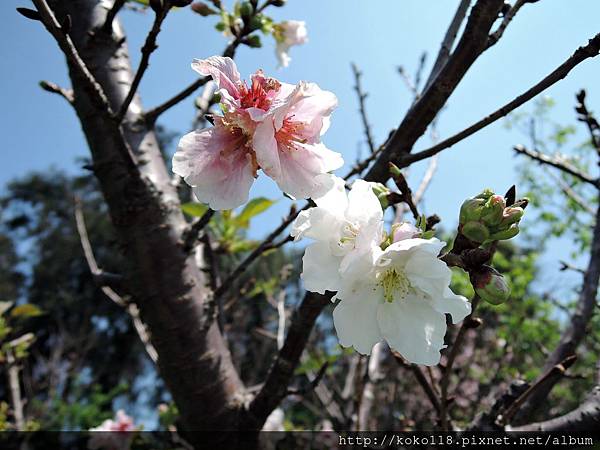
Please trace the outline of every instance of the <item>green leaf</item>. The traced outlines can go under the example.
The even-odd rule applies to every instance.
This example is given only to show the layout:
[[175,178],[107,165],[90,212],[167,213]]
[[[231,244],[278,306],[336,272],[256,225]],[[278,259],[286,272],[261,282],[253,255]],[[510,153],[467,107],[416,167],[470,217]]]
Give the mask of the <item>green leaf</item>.
[[190,202],[181,205],[182,211],[186,214],[193,217],[201,217],[205,214],[208,209],[207,205],[200,203],[194,202]]
[[10,315],[13,317],[21,317],[25,318],[38,316],[43,314],[41,309],[35,305],[27,303],[17,306],[11,311]]
[[260,214],[265,211],[273,205],[276,201],[262,197],[258,197],[248,202],[240,214],[235,217],[235,224],[239,227],[244,228],[248,228],[250,221],[250,219]]

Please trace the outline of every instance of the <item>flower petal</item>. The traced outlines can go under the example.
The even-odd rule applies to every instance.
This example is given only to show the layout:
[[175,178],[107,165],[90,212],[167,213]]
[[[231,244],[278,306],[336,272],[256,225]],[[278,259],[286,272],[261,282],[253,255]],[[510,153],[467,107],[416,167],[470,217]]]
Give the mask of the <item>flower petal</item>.
[[278,147],[275,137],[275,131],[273,125],[272,119],[268,118],[258,124],[253,137],[252,145],[256,155],[257,161],[262,170],[271,178],[276,179],[281,176],[281,166]]
[[218,86],[220,90],[224,90],[234,99],[238,99],[240,95],[238,87],[241,81],[240,75],[237,69],[235,62],[229,57],[213,56],[203,60],[194,59],[192,63],[192,68],[202,75],[211,76]]
[[410,362],[430,366],[438,365],[440,358],[440,351],[444,346],[444,337],[446,330],[445,316],[432,308],[424,299],[414,296],[408,296],[403,301],[385,302],[379,305],[377,312],[377,319],[381,333],[392,349],[397,351]]
[[292,227],[291,235],[298,240],[305,236],[320,241],[328,242],[331,239],[339,239],[337,231],[340,227],[339,219],[334,215],[330,213],[326,208],[311,208],[305,211],[300,212]]
[[341,300],[336,307],[333,312],[334,325],[341,345],[345,347],[352,347],[362,354],[370,354],[373,346],[383,339],[379,328],[377,319],[378,303],[378,297],[373,295],[372,288],[367,285],[363,285],[355,292],[356,296],[353,298],[346,297]]
[[[246,153],[243,142],[238,137],[234,136],[218,124],[214,128],[196,131],[187,134],[181,138],[178,148],[173,157],[173,172],[183,177],[185,182],[190,185],[199,201],[206,203],[214,210],[231,209],[241,205],[247,201],[250,187],[254,181],[252,165]],[[223,153],[230,154],[226,158]]]
[[451,315],[452,319],[452,323],[456,324],[462,320],[471,313],[471,305],[467,299],[463,296],[455,294],[449,287],[446,287],[443,297],[439,297],[432,300],[431,303],[434,308],[441,313],[447,313]]
[[292,148],[287,148],[279,144],[279,158],[281,166],[281,173],[280,177],[274,178],[281,190],[293,197],[298,198],[309,198],[318,193],[323,192],[322,185],[326,180],[318,177],[318,175],[337,169],[343,165],[343,159],[340,154],[327,149],[323,144],[319,144],[311,145],[295,142]]
[[373,191],[370,182],[359,179],[353,183],[352,188],[348,195],[348,208],[346,214],[347,218],[352,222],[357,222],[361,224],[366,224],[375,221],[381,221],[383,217],[383,213],[381,204]]
[[303,280],[305,289],[309,291],[324,294],[326,290],[333,291],[337,291],[340,286],[339,263],[340,259],[332,254],[327,243],[321,242],[315,242],[306,248],[303,260],[303,271],[301,277]]

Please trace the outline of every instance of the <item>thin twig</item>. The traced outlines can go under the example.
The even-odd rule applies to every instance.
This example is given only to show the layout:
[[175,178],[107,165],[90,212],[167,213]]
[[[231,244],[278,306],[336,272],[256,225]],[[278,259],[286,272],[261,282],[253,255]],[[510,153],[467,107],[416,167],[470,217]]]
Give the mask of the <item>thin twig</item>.
[[[134,327],[150,359],[156,364],[158,360],[158,354],[151,342],[150,337],[146,328],[140,317],[139,311],[135,303],[126,301],[110,287],[106,286],[101,286],[102,292],[112,301],[119,306],[126,310],[132,319]],[[75,198],[75,212],[76,226],[86,261],[93,275],[103,272],[98,266],[88,235],[83,214],[82,206],[80,200]]]
[[[114,116],[107,97],[102,88],[88,68],[78,52],[69,35],[63,29],[45,0],[32,0],[40,15],[43,24],[48,31],[54,38],[65,56],[71,68],[84,85],[84,91],[89,95],[91,100],[103,114],[110,116]],[[132,174],[138,173],[134,156],[125,139],[123,139],[123,145],[119,147],[119,151],[128,170]]]
[[441,406],[435,391],[431,384],[429,382],[419,366],[406,362],[398,352],[392,351],[394,357],[399,366],[409,369],[414,375],[416,379],[419,384],[423,389],[428,399],[434,408],[439,417],[441,411]]
[[59,95],[63,97],[69,104],[73,104],[74,99],[74,95],[72,89],[65,89],[54,83],[46,80],[42,80],[39,84],[42,89],[48,92],[54,93]]
[[24,431],[25,419],[24,421],[23,401],[21,391],[19,376],[20,367],[18,366],[16,358],[15,358],[13,349],[9,347],[5,349],[7,368],[8,366],[7,374],[13,413],[16,431]]
[[472,318],[480,300],[479,296],[475,295],[472,301],[471,308],[471,313],[463,321],[456,337],[452,345],[451,350],[447,358],[440,382],[440,417],[443,430],[448,431],[448,412],[447,408],[448,404],[448,389],[453,366],[457,356],[462,349],[462,342],[469,328],[470,319]]
[[556,168],[598,188],[600,187],[600,180],[593,178],[588,174],[583,172],[571,164],[565,159],[558,156],[550,156],[538,151],[528,149],[522,145],[517,145],[513,147],[515,152],[525,155],[539,162]]
[[147,36],[144,44],[141,50],[141,59],[128,93],[121,106],[115,118],[118,123],[122,122],[137,91],[140,83],[149,65],[150,56],[158,47],[156,43],[158,35],[161,30],[161,26],[171,7],[167,4],[162,7],[155,15],[154,21],[151,29]]
[[538,83],[514,99],[486,117],[438,144],[414,154],[408,154],[402,157],[396,164],[400,168],[406,167],[416,162],[432,156],[450,147],[463,140],[501,118],[506,116],[512,111],[533,98],[562,79],[566,77],[569,72],[579,64],[587,59],[597,56],[600,49],[600,33],[591,39],[587,45],[579,48],[562,64]]
[[547,170],[546,172],[558,185],[565,195],[573,201],[579,206],[587,212],[593,215],[595,212],[593,208],[573,189],[560,177],[556,175],[553,171]]
[[102,31],[108,34],[112,33],[113,26],[113,22],[117,14],[127,1],[125,0],[115,0],[112,7],[108,12],[104,23],[102,27]]
[[208,224],[210,220],[216,212],[214,210],[209,208],[202,216],[192,223],[186,231],[182,235],[183,247],[185,251],[190,251],[194,246],[198,239],[201,232]]
[[490,35],[488,40],[486,49],[496,44],[501,37],[508,26],[522,6],[527,3],[531,3],[527,0],[517,0],[513,6],[505,13],[503,18],[500,24],[496,30]]
[[527,399],[549,378],[564,375],[567,369],[572,366],[577,359],[575,355],[570,355],[562,361],[554,366],[541,377],[518,397],[502,415],[499,419],[499,422],[503,425],[507,425],[515,414]]
[[365,93],[362,88],[361,81],[362,74],[356,65],[357,64],[351,63],[352,70],[354,75],[355,83],[354,89],[357,95],[359,103],[359,110],[363,126],[366,141],[369,147],[371,154],[375,153],[376,147],[371,131],[371,127],[368,121],[365,100],[367,98],[368,94]]

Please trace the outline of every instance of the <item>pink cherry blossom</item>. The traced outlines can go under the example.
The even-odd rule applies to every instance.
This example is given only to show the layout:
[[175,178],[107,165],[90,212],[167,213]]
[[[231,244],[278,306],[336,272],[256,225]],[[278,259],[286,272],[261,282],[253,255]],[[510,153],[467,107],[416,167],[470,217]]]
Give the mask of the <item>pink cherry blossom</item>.
[[215,117],[213,128],[197,130],[182,137],[173,159],[173,171],[184,178],[185,182],[190,185],[199,201],[206,203],[213,209],[232,209],[248,201],[249,190],[260,169],[275,181],[284,192],[294,197],[307,198],[320,193],[324,188],[322,178],[317,176],[339,168],[344,163],[340,155],[326,148],[320,141],[320,136],[328,127],[330,115],[337,103],[335,95],[319,88],[316,84],[303,82],[295,86],[267,77],[260,70],[251,76],[250,86],[241,80],[237,67],[231,58],[214,57],[203,60],[195,60],[191,66],[201,74],[211,76],[217,85],[221,100],[223,115]]
[[89,431],[92,432],[90,439],[88,442],[88,448],[91,450],[103,449],[108,450],[125,450],[129,448],[131,443],[132,437],[130,433],[137,430],[133,418],[129,416],[122,410],[118,410],[114,419],[107,419],[98,426],[90,429]]
[[288,53],[290,48],[295,45],[300,45],[305,44],[308,40],[308,35],[305,22],[303,21],[290,20],[279,23],[274,26],[274,36],[276,40],[276,55],[278,59],[280,67],[287,67],[291,60],[291,58]]

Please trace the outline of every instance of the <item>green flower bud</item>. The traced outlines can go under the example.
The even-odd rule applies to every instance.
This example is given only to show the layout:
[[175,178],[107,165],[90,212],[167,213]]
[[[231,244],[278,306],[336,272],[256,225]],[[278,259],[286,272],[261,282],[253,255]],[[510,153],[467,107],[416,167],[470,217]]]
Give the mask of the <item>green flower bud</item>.
[[240,13],[241,17],[249,17],[253,14],[254,10],[252,6],[248,1],[244,1],[240,6]]
[[485,301],[493,305],[499,305],[504,303],[510,298],[510,288],[503,276],[492,267],[484,265],[481,269],[472,275],[472,281],[475,292]]
[[262,45],[261,41],[260,36],[256,35],[252,35],[248,37],[247,37],[245,41],[246,45],[253,48],[260,48]]
[[514,223],[507,229],[496,232],[490,235],[489,238],[490,241],[497,240],[506,240],[510,239],[514,237],[519,233],[519,229],[518,224]]
[[486,200],[487,200],[492,196],[494,195],[494,192],[491,190],[486,188],[479,194],[474,198],[478,198]]
[[482,208],[485,203],[485,199],[476,198],[472,198],[464,201],[461,207],[459,217],[460,225],[470,221],[477,221],[481,218]]
[[191,9],[198,14],[204,17],[211,15],[219,14],[217,13],[219,12],[210,7],[206,4],[202,2],[196,2],[191,5]]
[[509,207],[504,210],[502,219],[500,225],[500,227],[504,228],[515,223],[518,223],[523,216],[524,212],[523,208],[519,207]]
[[487,201],[482,212],[481,219],[486,225],[491,226],[495,226],[499,225],[501,221],[503,216],[503,212],[506,206],[505,202],[503,197],[498,195],[492,195]]
[[490,235],[489,229],[483,224],[479,222],[475,221],[470,221],[463,224],[460,231],[466,237],[470,240],[477,243],[482,243],[488,239]]
[[382,209],[385,210],[389,205],[388,197],[391,192],[390,189],[381,183],[376,183],[371,183],[371,187],[374,193],[377,197],[380,202]]

